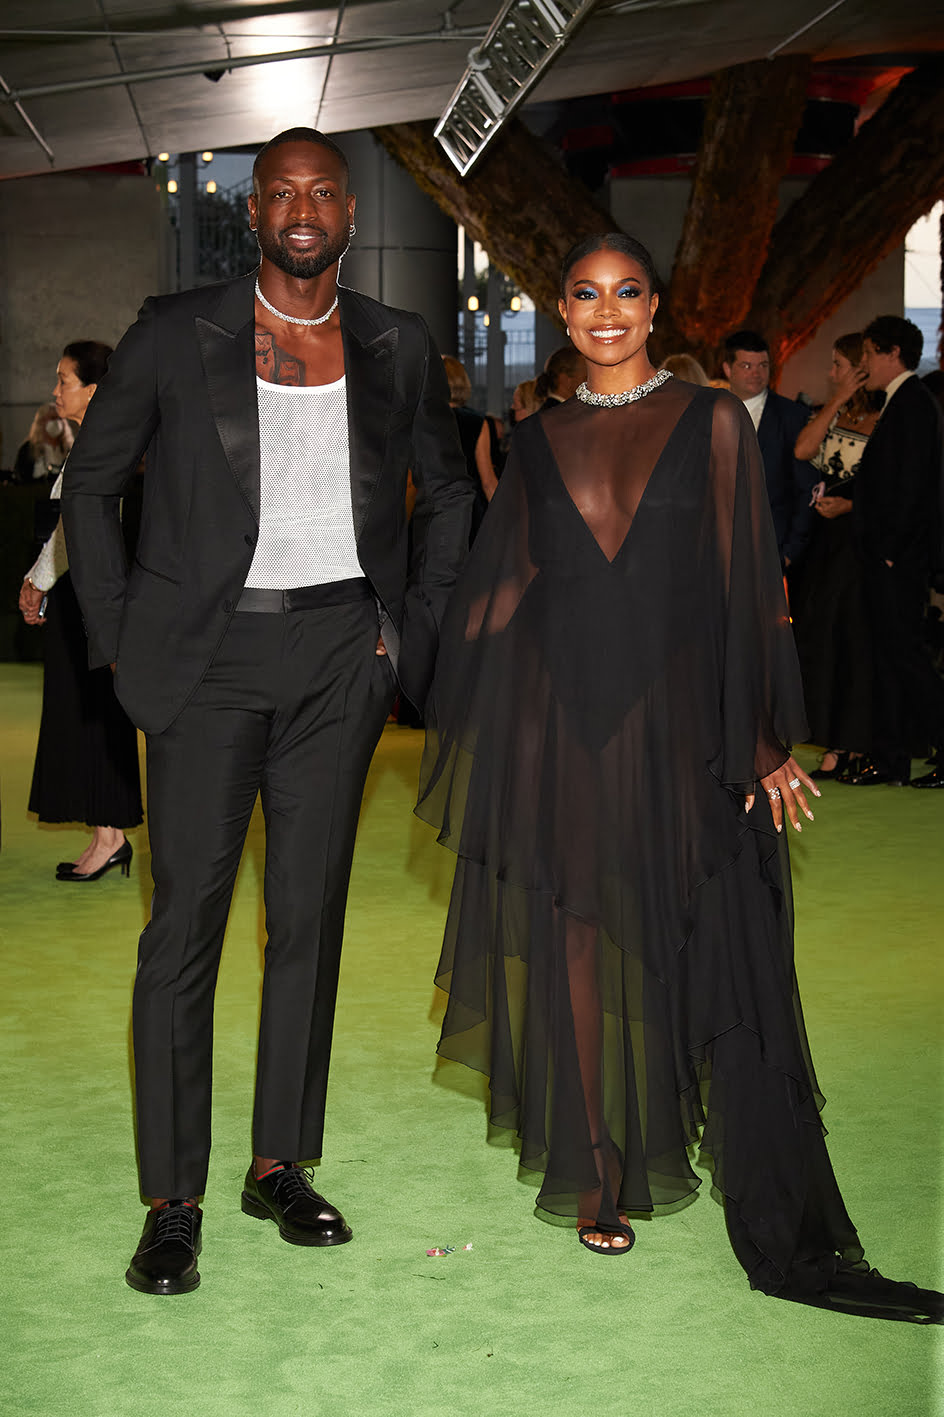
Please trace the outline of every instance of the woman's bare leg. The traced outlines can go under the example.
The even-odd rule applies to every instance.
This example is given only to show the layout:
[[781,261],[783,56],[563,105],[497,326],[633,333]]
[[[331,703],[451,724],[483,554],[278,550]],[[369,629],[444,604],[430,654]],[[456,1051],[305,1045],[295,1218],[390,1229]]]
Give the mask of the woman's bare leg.
[[[565,928],[567,969],[578,1062],[586,1108],[589,1134],[593,1140],[599,1178],[597,1188],[580,1194],[578,1228],[598,1225],[601,1211],[615,1211],[621,1180],[621,1165],[604,1122],[601,1056],[602,1050],[602,1006],[597,973],[597,928],[574,917],[566,917]],[[623,1249],[631,1244],[629,1237],[604,1228],[591,1230],[583,1238],[587,1244],[602,1249]],[[621,1212],[618,1219],[628,1226],[628,1218]]]
[[73,869],[80,874],[90,874],[104,865],[124,843],[126,839],[124,832],[120,829],[111,827],[94,827],[90,843],[82,854],[76,861]]

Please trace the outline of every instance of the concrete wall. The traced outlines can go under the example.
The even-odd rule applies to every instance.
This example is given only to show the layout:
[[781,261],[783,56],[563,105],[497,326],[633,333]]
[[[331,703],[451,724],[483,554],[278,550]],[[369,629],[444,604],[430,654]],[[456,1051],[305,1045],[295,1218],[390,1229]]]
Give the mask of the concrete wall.
[[[843,333],[859,330],[879,313],[904,313],[904,244],[875,270],[861,287],[823,324],[814,339],[791,358],[780,372],[778,390],[791,399],[801,390],[819,402],[824,400],[833,339]],[[619,178],[609,184],[609,205],[613,216],[623,229],[640,239],[650,251],[660,274],[666,281],[670,274],[689,199],[690,183],[686,177],[664,178]],[[780,215],[806,188],[804,179],[787,179],[781,186]]]
[[168,288],[165,224],[154,183],[148,177],[97,173],[54,174],[0,182],[0,466],[11,467],[19,444],[26,438],[36,406],[50,398],[57,361],[66,342],[87,337],[115,344],[147,296]]
[[457,354],[458,254],[456,225],[388,154],[379,142],[366,130],[332,135],[347,155],[351,168],[351,186],[357,196],[356,233],[350,250],[342,263],[341,282],[390,305],[419,312],[427,322],[441,353]]

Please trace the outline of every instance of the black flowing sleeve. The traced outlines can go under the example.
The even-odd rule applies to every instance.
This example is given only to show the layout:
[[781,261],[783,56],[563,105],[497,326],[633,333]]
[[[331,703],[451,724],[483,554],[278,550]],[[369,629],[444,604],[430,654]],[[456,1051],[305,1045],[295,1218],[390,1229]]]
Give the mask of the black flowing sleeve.
[[783,764],[793,743],[806,739],[807,731],[801,681],[758,444],[750,419],[739,400],[723,395],[716,403],[713,416],[709,474],[724,595],[719,650],[721,669],[721,747],[710,768],[724,785],[746,793],[754,790],[756,782]]
[[528,650],[509,628],[536,573],[529,550],[529,512],[516,434],[503,475],[448,606],[442,628],[434,682],[426,709],[426,745],[422,764],[418,815],[440,828],[440,840],[457,851],[465,807],[467,779],[471,761],[481,749],[483,727],[516,718],[513,688],[521,669],[522,654],[536,657],[536,649]]

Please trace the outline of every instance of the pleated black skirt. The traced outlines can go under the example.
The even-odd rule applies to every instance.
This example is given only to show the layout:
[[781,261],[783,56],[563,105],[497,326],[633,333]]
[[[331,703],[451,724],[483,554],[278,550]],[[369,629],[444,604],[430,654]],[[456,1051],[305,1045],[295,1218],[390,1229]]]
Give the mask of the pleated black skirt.
[[860,563],[854,539],[851,514],[832,521],[822,521],[815,527],[810,546],[791,588],[791,609],[812,742],[823,746],[863,752],[872,747],[872,637],[864,597]]
[[44,641],[45,663],[41,722],[28,809],[46,823],[81,822],[91,826],[108,826],[126,829],[140,824],[143,818],[136,730],[115,697],[111,671],[107,668],[88,670],[87,643],[83,622],[69,573],[63,575],[49,594]]

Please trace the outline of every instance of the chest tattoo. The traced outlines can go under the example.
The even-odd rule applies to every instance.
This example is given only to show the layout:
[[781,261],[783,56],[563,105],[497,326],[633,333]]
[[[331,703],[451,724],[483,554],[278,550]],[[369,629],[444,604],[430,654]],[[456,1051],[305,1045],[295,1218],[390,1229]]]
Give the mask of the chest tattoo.
[[279,346],[273,333],[258,328],[255,333],[255,355],[257,375],[265,381],[286,386],[304,386],[306,367],[304,361]]

